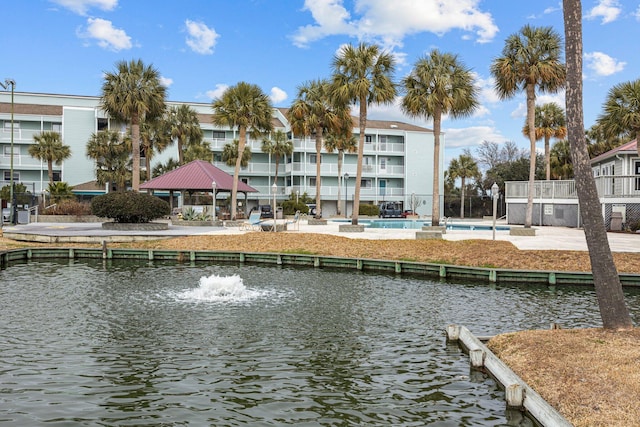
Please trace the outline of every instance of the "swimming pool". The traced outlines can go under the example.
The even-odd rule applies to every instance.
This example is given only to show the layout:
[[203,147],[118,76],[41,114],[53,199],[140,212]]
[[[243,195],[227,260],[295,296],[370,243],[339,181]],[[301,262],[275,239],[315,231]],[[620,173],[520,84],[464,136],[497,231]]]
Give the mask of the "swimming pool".
[[[420,229],[424,226],[430,226],[431,222],[427,220],[412,220],[390,219],[359,219],[358,223],[370,228],[393,229]],[[489,231],[493,229],[492,225],[480,224],[450,223],[446,225],[446,230],[457,230],[478,231],[482,230]],[[496,226],[496,231],[506,231],[510,230],[510,226]],[[351,222],[347,220],[336,220],[336,222]]]

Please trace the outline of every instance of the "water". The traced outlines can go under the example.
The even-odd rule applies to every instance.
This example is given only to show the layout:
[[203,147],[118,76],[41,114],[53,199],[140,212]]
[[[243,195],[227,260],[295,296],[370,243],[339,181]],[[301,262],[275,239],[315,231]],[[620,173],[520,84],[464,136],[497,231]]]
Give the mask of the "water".
[[[552,321],[571,328],[600,325],[594,293],[587,288],[559,288],[454,284],[393,276],[322,270],[230,265],[175,265],[156,263],[106,263],[89,261],[15,264],[0,272],[0,420],[1,426],[175,426],[179,425],[252,426],[426,426],[487,426],[508,425],[502,393],[487,377],[470,372],[467,358],[457,347],[446,345],[443,330],[448,323],[463,324],[480,336],[528,328],[547,328]],[[634,290],[627,295],[635,323],[640,319],[640,295]]]
[[[395,229],[420,229],[424,226],[430,226],[432,222],[421,220],[384,219],[366,220],[359,220],[360,223],[370,228]],[[468,231],[481,230],[490,231],[493,229],[492,225],[478,224],[449,223],[445,226],[447,230],[464,230]],[[496,226],[496,231],[509,231],[511,227],[507,226]],[[345,221],[333,220],[340,222],[347,222]]]

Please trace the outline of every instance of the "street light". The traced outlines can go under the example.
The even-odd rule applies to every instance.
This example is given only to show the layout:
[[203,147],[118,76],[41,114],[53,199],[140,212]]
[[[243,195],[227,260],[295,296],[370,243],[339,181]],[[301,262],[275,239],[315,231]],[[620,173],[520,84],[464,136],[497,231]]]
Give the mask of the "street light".
[[214,181],[212,181],[212,189],[213,195],[212,202],[213,214],[212,212],[213,224],[211,224],[215,226],[216,222],[216,189],[217,183]]
[[345,218],[348,218],[347,209],[347,205],[348,195],[347,197],[348,182],[349,174],[347,173],[344,174],[345,188]]
[[6,90],[11,86],[11,126],[10,149],[10,199],[11,203],[10,216],[10,223],[15,225],[17,222],[17,217],[16,213],[17,207],[14,191],[14,98],[15,80],[6,77],[4,84],[0,82],[0,86]]
[[496,224],[496,219],[497,201],[499,194],[499,188],[495,181],[491,188],[491,192],[493,201],[493,240],[495,240]]
[[277,185],[275,181],[274,182],[272,186],[273,198],[273,224],[272,231],[276,232],[276,224],[277,226],[276,219],[276,201]]

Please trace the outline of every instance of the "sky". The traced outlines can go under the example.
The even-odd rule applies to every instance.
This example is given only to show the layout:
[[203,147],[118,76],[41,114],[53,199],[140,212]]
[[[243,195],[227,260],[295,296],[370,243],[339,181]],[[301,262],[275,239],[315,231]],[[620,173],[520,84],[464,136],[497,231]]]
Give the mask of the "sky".
[[[331,61],[345,44],[375,43],[394,56],[396,63],[394,78],[397,82],[408,74],[416,61],[434,49],[455,54],[474,73],[480,94],[480,106],[472,116],[464,119],[443,118],[443,130],[446,135],[445,164],[468,148],[473,153],[483,141],[500,143],[510,140],[528,151],[530,145],[521,132],[526,112],[524,92],[507,101],[499,100],[490,71],[491,62],[501,55],[506,38],[518,32],[524,25],[551,26],[563,37],[562,2],[557,0],[448,0],[184,0],[180,1],[122,0],[0,0],[3,14],[0,37],[3,55],[0,61],[0,81],[9,76],[16,81],[16,91],[73,95],[99,96],[104,72],[115,72],[117,62],[138,59],[158,70],[167,89],[169,101],[209,103],[228,87],[242,81],[259,85],[277,107],[290,107],[302,83],[331,76]],[[585,127],[592,126],[600,113],[608,91],[615,85],[640,78],[640,59],[637,42],[640,38],[640,0],[583,0],[584,73]],[[432,122],[404,116],[399,107],[401,93],[393,105],[370,106],[368,118],[401,121],[431,128]],[[564,107],[564,91],[556,94],[538,93],[537,103],[556,102]]]

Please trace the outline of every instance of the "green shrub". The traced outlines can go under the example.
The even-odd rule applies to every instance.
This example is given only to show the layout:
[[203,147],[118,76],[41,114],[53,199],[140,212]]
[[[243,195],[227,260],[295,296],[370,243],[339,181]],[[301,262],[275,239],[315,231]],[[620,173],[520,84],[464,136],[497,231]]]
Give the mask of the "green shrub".
[[628,225],[629,229],[633,232],[640,230],[640,220],[638,220],[632,221],[634,220],[630,221]]
[[309,209],[307,205],[301,199],[297,204],[295,200],[287,200],[282,203],[284,215],[295,215],[296,211],[300,211],[300,213],[308,214]]
[[359,209],[359,215],[370,216],[378,216],[379,214],[379,210],[378,206],[371,204],[360,204]]
[[72,215],[74,216],[87,215],[91,214],[91,207],[89,203],[85,203],[79,202],[75,200],[62,200],[57,203],[45,209],[43,213],[46,215]]
[[114,192],[95,197],[91,203],[91,210],[94,215],[101,217],[112,218],[115,222],[124,223],[146,223],[154,219],[169,215],[170,211],[170,207],[168,203],[154,196],[144,193],[130,191],[126,192]]
[[211,217],[208,213],[204,212],[198,212],[192,207],[187,207],[182,214],[182,219],[186,221],[210,221]]

